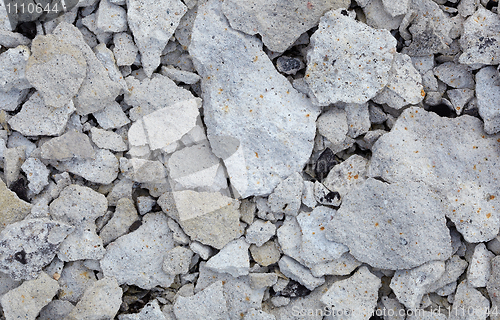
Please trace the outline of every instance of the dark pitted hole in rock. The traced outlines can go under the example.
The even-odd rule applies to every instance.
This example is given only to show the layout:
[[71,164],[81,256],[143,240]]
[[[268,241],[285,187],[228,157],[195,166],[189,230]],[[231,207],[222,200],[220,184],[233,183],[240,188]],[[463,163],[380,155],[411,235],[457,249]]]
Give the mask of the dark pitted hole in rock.
[[347,16],[348,16],[348,14],[347,10],[342,10],[341,13],[342,15]]
[[26,254],[27,253],[23,250],[14,254],[14,259],[24,265],[27,264]]
[[23,35],[28,38],[32,40],[36,37],[37,33],[36,24],[37,23],[29,21],[31,22],[25,22],[18,24],[16,30],[14,31],[20,33]]
[[132,232],[137,230],[142,224],[143,223],[139,220],[137,221],[135,221],[129,228],[129,232]]
[[399,30],[394,30],[390,32],[397,41],[396,51],[399,53],[401,53],[401,52],[404,47],[404,41],[405,41],[401,36],[399,32]]
[[276,292],[275,295],[280,296],[292,298],[301,297],[306,296],[311,293],[311,291],[301,284],[293,280],[290,280],[286,287],[281,291],[280,292]]
[[431,106],[428,109],[428,111],[431,111],[437,114],[442,117],[455,118],[456,116],[456,112],[446,105],[444,104],[437,104],[439,105]]
[[27,202],[30,202],[27,195],[28,191],[27,185],[26,182],[24,178],[20,178],[14,182],[10,185],[10,189],[21,199]]
[[321,154],[316,161],[314,170],[315,176],[315,178],[321,181],[325,178],[333,167],[339,163],[336,158],[333,152],[328,148],[326,148]]
[[341,200],[340,199],[340,194],[337,192],[330,192],[325,196],[325,200],[328,202],[333,203],[335,201]]
[[494,6],[498,6],[498,1],[496,1],[490,0],[486,5],[486,9],[489,10],[491,10]]

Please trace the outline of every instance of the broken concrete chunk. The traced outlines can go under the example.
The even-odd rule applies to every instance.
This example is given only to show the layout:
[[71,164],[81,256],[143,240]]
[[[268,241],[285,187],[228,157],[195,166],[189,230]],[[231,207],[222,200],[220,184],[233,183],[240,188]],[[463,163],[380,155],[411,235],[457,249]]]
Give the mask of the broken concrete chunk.
[[49,184],[48,179],[50,172],[47,168],[39,159],[33,158],[29,158],[22,164],[21,168],[25,173],[27,177],[29,182],[28,186],[31,191],[35,194],[39,193]]
[[201,79],[200,76],[195,73],[190,72],[182,70],[179,70],[172,66],[162,66],[161,70],[161,74],[162,74],[166,76],[175,81],[180,82],[187,84],[192,84],[196,83]]
[[96,26],[99,31],[104,32],[111,32],[115,33],[122,32],[127,30],[127,14],[126,10],[119,6],[113,3],[109,0],[103,0],[99,2],[99,7],[96,13]]
[[78,92],[86,76],[87,70],[87,63],[84,55],[79,48],[60,39],[56,35],[48,34],[47,36],[39,35],[34,39],[31,47],[32,53],[28,61],[26,69],[26,77],[35,88],[40,92],[47,107],[59,108],[67,105],[70,101]]
[[485,243],[480,243],[475,247],[474,252],[467,271],[467,278],[469,285],[475,288],[480,287],[485,287],[491,274],[491,261],[495,256],[493,253],[486,249]]
[[0,206],[2,209],[2,213],[0,216],[0,231],[4,229],[7,226],[15,222],[23,220],[31,211],[32,205],[20,199],[19,198],[16,193],[12,192],[6,185],[3,181],[0,181]]
[[334,108],[322,114],[317,120],[318,132],[327,139],[331,142],[336,145],[340,144],[346,139],[347,135],[349,129],[347,121],[347,115],[345,111],[339,108]]
[[159,213],[150,213],[145,215],[142,221],[142,225],[136,230],[119,238],[107,246],[107,250],[104,257],[100,262],[103,272],[106,277],[115,277],[120,284],[136,285],[141,288],[148,290],[156,286],[168,287],[172,284],[174,276],[166,274],[162,269],[163,259],[169,250],[171,250],[174,246],[172,234],[167,224],[167,217],[161,212]]
[[30,280],[37,278],[41,270],[52,261],[62,241],[75,229],[67,224],[46,219],[30,219],[13,223],[7,226],[0,234],[0,271],[8,274],[15,280],[19,280],[23,279]]
[[373,147],[368,173],[372,177],[379,177],[391,183],[396,182],[421,181],[437,193],[439,199],[449,208],[444,212],[455,224],[458,230],[468,242],[491,241],[498,233],[500,223],[496,211],[499,191],[497,181],[497,171],[494,163],[500,160],[496,152],[499,137],[486,135],[483,129],[483,123],[479,119],[468,116],[464,116],[454,119],[445,118],[419,108],[410,108],[405,110],[398,119],[391,132],[383,135]]
[[230,273],[234,278],[245,275],[248,275],[250,267],[249,255],[248,250],[250,246],[243,238],[240,238],[232,241],[225,245],[219,253],[209,259],[206,264],[206,267],[218,273]]
[[101,63],[107,71],[110,79],[119,84],[124,92],[128,91],[128,86],[124,78],[122,73],[119,69],[116,63],[113,52],[109,49],[107,47],[103,42],[94,48],[94,52],[97,58]]
[[97,319],[113,319],[118,312],[119,309],[122,302],[122,298],[123,290],[118,285],[116,279],[109,277],[104,277],[104,278],[96,282],[85,290],[83,296],[71,312],[66,319],[76,320]]
[[28,61],[30,55],[30,51],[28,47],[22,45],[15,48],[9,49],[1,54],[0,55],[0,89],[4,92],[8,92],[14,88],[21,90],[24,89],[31,88],[31,85],[26,77],[26,69]]
[[187,7],[179,0],[170,0],[159,3],[152,0],[127,0],[127,15],[129,27],[133,33],[135,42],[141,54],[142,67],[149,78],[155,70],[160,64],[160,56],[168,41],[173,34],[179,23],[181,18],[187,11]]
[[70,313],[74,306],[71,302],[62,300],[53,300],[49,303],[41,310],[37,319],[41,320],[64,319]]
[[120,160],[120,168],[122,173],[129,179],[140,183],[157,182],[165,182],[166,171],[164,165],[159,161],[155,161],[133,158],[129,160],[123,157]]
[[326,293],[321,296],[321,301],[324,305],[349,315],[346,319],[359,320],[365,320],[369,319],[377,303],[378,291],[381,286],[381,280],[370,272],[367,267],[361,267],[354,275],[347,279],[335,282],[332,284]]
[[353,155],[343,162],[333,167],[328,174],[328,175],[323,181],[323,185],[328,189],[339,193],[341,199],[347,195],[351,190],[360,185],[366,180],[368,160],[358,155]]
[[78,175],[91,182],[102,184],[111,184],[116,178],[119,171],[119,165],[118,160],[113,153],[105,149],[98,149],[95,153],[95,157],[91,159],[76,159],[70,160],[60,163],[59,170],[63,171],[68,171],[74,174]]
[[127,314],[119,316],[119,320],[168,320],[171,318],[167,318],[161,310],[157,300],[156,299],[150,302],[149,302],[143,307],[139,313],[135,314]]
[[42,145],[41,150],[41,154],[44,159],[56,160],[59,161],[70,160],[74,158],[79,159],[88,159],[95,156],[94,150],[87,135],[71,130],[60,137],[53,138]]
[[171,275],[186,274],[189,272],[189,268],[191,263],[191,260],[193,255],[193,251],[187,248],[180,246],[178,246],[167,252],[164,259],[163,264],[163,269],[166,273]]
[[384,8],[391,16],[395,17],[397,16],[406,14],[409,8],[410,0],[382,0],[384,7]]
[[362,264],[362,263],[355,259],[350,253],[346,252],[340,258],[333,261],[328,262],[324,262],[313,265],[310,269],[312,273],[315,277],[320,277],[326,275],[348,275],[352,273],[356,268]]
[[99,148],[112,150],[113,151],[126,151],[127,147],[123,140],[121,136],[114,132],[108,131],[93,127],[91,130],[91,136],[92,140]]
[[459,40],[463,52],[459,58],[459,63],[472,66],[483,65],[497,65],[500,61],[500,36],[497,31],[500,26],[500,17],[496,14],[486,9],[481,5],[473,15],[467,18],[463,25],[464,29],[463,33]]
[[62,261],[73,261],[89,259],[98,260],[104,256],[105,252],[102,239],[97,235],[95,223],[92,220],[86,221],[85,220],[76,226],[74,231],[61,243],[58,253],[58,258]]
[[0,90],[0,110],[11,111],[15,111],[19,105],[25,101],[27,99],[25,99],[29,92],[29,89],[25,89],[21,90],[14,88],[7,92],[4,92]]
[[246,232],[245,239],[248,243],[257,245],[259,247],[269,240],[271,237],[275,235],[276,231],[276,226],[269,221],[265,221],[257,219],[247,228]]
[[128,232],[133,223],[139,219],[136,209],[132,200],[127,198],[121,198],[117,203],[115,211],[111,219],[100,231],[99,235],[102,239],[104,245],[106,245]]
[[223,281],[217,281],[191,297],[185,297],[179,296],[174,305],[174,313],[177,320],[207,319],[208,320],[228,320],[229,318],[227,304],[223,288]]
[[451,256],[452,251],[450,234],[446,225],[445,214],[447,210],[436,195],[425,184],[413,182],[397,183],[389,184],[370,178],[366,182],[349,193],[343,200],[343,204],[327,227],[327,239],[344,244],[350,249],[350,253],[357,259],[374,267],[393,270],[413,268],[432,260],[445,260]]
[[2,296],[0,300],[4,314],[6,319],[35,319],[42,308],[49,303],[56,294],[59,289],[57,281],[49,277],[46,273],[42,272],[38,278],[34,280],[26,281],[21,285]]
[[250,252],[254,260],[260,265],[265,267],[275,263],[280,259],[281,254],[278,248],[279,247],[275,242],[271,240],[259,247],[255,245],[250,245]]
[[332,191],[327,188],[321,183],[317,181],[314,184],[314,194],[316,201],[320,204],[332,206],[336,207],[340,206],[340,205],[342,201],[340,196],[338,192],[334,191]]
[[452,62],[448,62],[440,65],[434,68],[434,73],[437,78],[453,88],[465,88],[474,89],[475,85],[473,76],[465,65],[457,64]]
[[[491,306],[492,310],[497,310],[500,306],[500,256],[495,256],[491,261],[491,275],[488,281],[487,286],[487,291],[491,300]],[[491,318],[495,320],[499,320],[499,316],[494,314],[490,314]]]
[[[321,19],[318,29],[311,38],[311,49],[308,53],[308,66],[305,79],[321,106],[337,102],[358,103],[365,103],[376,95],[390,80],[390,71],[396,50],[396,41],[388,31],[383,29],[379,30],[374,29],[348,16],[342,14],[342,10],[338,9],[326,13]],[[331,80],[327,82],[323,80],[327,78]],[[351,34],[358,35],[353,38]]]
[[390,283],[390,288],[392,289],[400,303],[404,304],[409,309],[415,309],[419,307],[423,296],[428,290],[429,285],[433,285],[435,281],[439,279],[445,272],[445,263],[441,261],[430,261],[416,268],[409,270],[397,270]]
[[93,114],[100,126],[105,130],[119,128],[131,122],[130,121],[123,111],[120,105],[116,102],[108,105],[103,109],[94,113]]
[[75,110],[74,106],[72,101],[60,108],[54,108],[46,106],[40,94],[36,91],[22,107],[21,111],[11,118],[8,122],[11,127],[22,134],[28,136],[36,136],[45,135],[52,136],[61,134],[66,126],[70,116]]
[[296,0],[290,1],[284,3],[277,0],[268,1],[250,0],[252,1],[233,0],[223,2],[222,10],[229,21],[233,29],[239,30],[251,35],[258,33],[262,36],[263,42],[271,51],[279,52],[283,52],[289,48],[300,36],[300,35],[318,24],[321,16],[328,10],[340,8],[347,8],[350,2],[345,0],[321,1],[310,3]]
[[[202,79],[204,118],[207,128],[207,132],[214,154],[224,160],[232,186],[242,199],[252,195],[267,195],[275,188],[279,181],[296,171],[300,171],[310,156],[315,132],[315,121],[319,110],[293,88],[289,81],[277,72],[274,66],[262,49],[262,45],[260,41],[232,29],[226,21],[221,11],[221,7],[229,2],[210,1],[199,7],[193,29],[192,38],[189,50],[196,68]],[[234,82],[235,77],[242,81]],[[275,117],[278,113],[283,117]]]
[[368,103],[360,104],[349,103],[345,105],[345,108],[348,126],[348,134],[351,138],[355,138],[359,136],[368,132],[371,126],[370,117],[368,107]]
[[484,122],[484,130],[489,134],[493,134],[500,131],[500,109],[497,103],[500,98],[500,75],[495,67],[485,67],[476,74],[476,94],[479,113]]
[[93,286],[97,280],[95,274],[90,270],[83,265],[82,261],[77,261],[73,262],[70,262],[65,265],[63,270],[58,281],[61,288],[57,297],[61,300],[65,300],[75,304],[80,300],[84,293],[87,288]]
[[[490,304],[489,300],[482,295],[480,291],[477,290],[470,286],[466,280],[464,280],[458,285],[457,290],[455,294],[453,306],[448,319],[451,320],[474,319],[475,320],[484,320],[488,317],[488,312],[490,309]],[[470,313],[462,313],[462,310],[470,310]]]
[[382,29],[391,30],[398,29],[404,19],[404,15],[392,16],[384,7],[383,0],[371,0],[363,6],[363,12],[366,17],[366,24],[374,28],[378,29]]
[[300,207],[301,203],[302,192],[303,186],[303,180],[299,172],[295,172],[286,179],[280,182],[270,195],[269,194],[268,200],[268,204],[272,212],[277,213],[283,213],[292,215],[296,216]]
[[312,290],[317,287],[323,284],[326,280],[322,277],[314,277],[309,269],[308,269],[295,260],[285,255],[279,260],[278,264],[282,273],[286,276],[292,279],[297,281],[306,287],[307,289]]
[[426,287],[427,292],[436,292],[437,290],[457,281],[457,280],[463,273],[467,268],[468,263],[464,260],[462,260],[459,256],[455,255],[450,258],[451,259],[446,260],[445,265],[445,271],[443,275],[437,280],[432,283],[428,284]]
[[137,56],[138,50],[133,40],[133,37],[127,33],[123,32],[124,33],[115,33],[113,36],[113,40],[114,46],[113,51],[116,61],[117,66],[129,66],[133,64]]

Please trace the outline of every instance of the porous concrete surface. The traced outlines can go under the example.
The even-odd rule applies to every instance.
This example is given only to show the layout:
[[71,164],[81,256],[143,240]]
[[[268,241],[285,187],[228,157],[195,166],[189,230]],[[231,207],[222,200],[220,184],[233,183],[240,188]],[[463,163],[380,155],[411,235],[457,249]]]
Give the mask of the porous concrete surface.
[[0,5],[0,319],[65,320],[312,320],[500,320],[500,233],[500,18],[497,0],[75,0],[66,7],[68,11],[9,16],[7,6]]

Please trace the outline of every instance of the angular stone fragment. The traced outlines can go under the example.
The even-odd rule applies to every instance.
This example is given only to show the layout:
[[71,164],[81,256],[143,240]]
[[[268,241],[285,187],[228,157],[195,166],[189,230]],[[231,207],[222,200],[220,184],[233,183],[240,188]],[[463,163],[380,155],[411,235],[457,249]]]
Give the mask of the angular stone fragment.
[[60,135],[65,128],[70,116],[75,110],[75,108],[72,101],[69,101],[64,107],[56,108],[46,106],[40,94],[36,91],[22,107],[21,111],[18,113],[8,121],[9,125],[15,130],[26,136],[36,136],[45,135],[49,136]]
[[[311,38],[311,49],[307,55],[308,65],[305,79],[314,94],[320,105],[326,105],[337,102],[358,103],[365,103],[376,95],[390,80],[390,71],[396,50],[396,41],[387,30],[376,30],[342,13],[341,9],[328,12],[321,19],[319,27]],[[356,37],[351,36],[356,33]]]
[[127,0],[127,15],[129,27],[133,33],[135,42],[141,54],[141,58],[142,66],[147,76],[150,77],[154,71],[160,64],[160,56],[168,41],[173,34],[179,23],[181,18],[187,11],[186,6],[179,0],[171,0],[159,2],[152,0]]
[[115,33],[125,31],[127,30],[127,11],[118,5],[114,4],[109,0],[103,0],[99,2],[99,7],[96,13],[96,26],[99,31],[104,32],[111,32]]
[[418,108],[409,108],[404,111],[390,132],[382,136],[375,144],[372,150],[372,156],[367,175],[374,177],[379,177],[390,183],[397,182],[404,184],[409,181],[420,181],[436,192],[443,204],[447,206],[445,213],[455,224],[458,230],[468,242],[489,241],[497,235],[500,226],[497,209],[500,190],[497,182],[500,178],[495,166],[500,160],[497,152],[499,136],[487,136],[483,129],[483,124],[479,119],[468,116],[463,116],[455,119],[443,118],[434,113]]
[[119,309],[122,302],[122,296],[123,290],[118,285],[116,279],[109,277],[104,277],[104,278],[96,282],[91,286],[86,289],[83,296],[65,320],[72,320],[103,319],[113,319],[118,312]]
[[47,107],[59,108],[66,106],[77,93],[85,78],[87,70],[87,63],[85,57],[79,48],[60,39],[56,35],[50,34],[48,35],[38,35],[33,41],[31,48],[33,53],[28,60],[26,71],[26,77],[35,88],[40,92]]
[[166,318],[164,314],[161,310],[157,300],[156,299],[151,302],[149,302],[143,307],[139,313],[135,314],[123,314],[119,316],[119,320],[167,320],[170,318]]
[[273,236],[274,236],[276,232],[276,228],[274,224],[269,221],[265,221],[258,219],[252,223],[250,227],[247,228],[246,233],[245,239],[248,243],[255,244],[260,247]]
[[166,215],[159,213],[150,213],[144,216],[141,226],[135,231],[121,237],[107,246],[106,254],[100,262],[101,267],[105,276],[117,278],[118,283],[123,284],[135,285],[148,290],[156,286],[169,287],[172,283],[174,277],[165,273],[162,269],[163,259],[167,252],[174,247],[171,230],[168,228]]
[[133,64],[137,56],[138,50],[133,40],[133,37],[127,33],[123,32],[124,33],[115,33],[113,39],[114,46],[113,51],[114,55],[116,59],[116,64],[119,66],[129,66]]
[[257,39],[243,34],[232,29],[223,17],[220,1],[211,1],[199,7],[193,30],[191,43],[189,49],[193,62],[201,77],[204,103],[204,120],[207,126],[207,132],[214,154],[224,160],[232,185],[242,199],[252,195],[265,195],[270,193],[280,180],[301,169],[311,154],[315,132],[315,121],[319,111],[303,96],[297,92],[285,78],[277,72],[274,66],[262,49],[262,43]]
[[32,207],[31,204],[24,201],[19,198],[16,193],[12,192],[6,185],[3,181],[0,180],[0,205],[2,212],[0,216],[0,231],[4,229],[7,226],[15,222],[23,220],[30,212]]
[[479,113],[484,122],[484,130],[489,134],[493,134],[500,131],[500,108],[497,103],[500,98],[500,76],[496,68],[491,66],[481,69],[476,75],[476,94]]
[[395,17],[399,15],[403,15],[407,13],[409,6],[410,0],[382,0],[385,9],[391,16]]
[[409,270],[397,270],[390,283],[390,288],[392,289],[400,303],[404,304],[409,309],[415,309],[419,307],[424,294],[428,292],[428,287],[441,277],[445,271],[445,263],[441,261],[431,261],[416,268]]
[[262,36],[263,42],[271,51],[282,52],[286,50],[298,39],[300,35],[318,24],[320,17],[328,10],[340,8],[347,8],[349,5],[349,1],[343,0],[338,0],[307,2],[295,0],[283,2],[276,0],[267,1],[253,0],[249,1],[237,0],[230,0],[223,3],[222,10],[229,21],[233,29],[239,30],[251,35],[258,33]]
[[[492,310],[498,310],[500,307],[500,256],[495,256],[491,261],[491,275],[488,281],[487,286],[487,291],[491,300],[491,306]],[[496,320],[500,319],[500,315],[492,313],[490,315],[491,319]]]
[[0,300],[4,314],[6,319],[35,319],[42,308],[49,303],[56,294],[59,289],[57,281],[49,277],[46,273],[42,272],[38,278],[34,280],[26,281],[20,286],[3,295]]
[[99,148],[112,150],[113,151],[126,151],[127,147],[121,136],[114,132],[108,131],[93,127],[91,130],[91,136],[92,140]]
[[487,283],[491,273],[491,261],[495,256],[493,253],[486,249],[485,243],[480,243],[475,247],[473,256],[472,256],[467,273],[467,278],[469,285],[476,288],[479,287],[485,287]]
[[70,313],[74,306],[71,302],[62,300],[53,300],[48,304],[41,310],[37,319],[41,320],[64,319]]
[[161,73],[162,74],[166,76],[175,81],[180,82],[187,84],[192,84],[196,83],[201,79],[200,76],[195,73],[190,72],[176,69],[172,66],[162,66]]
[[9,49],[1,54],[0,55],[0,90],[7,92],[14,88],[22,90],[23,89],[31,88],[31,85],[26,77],[26,68],[30,53],[29,48],[21,45],[15,48]]
[[355,259],[350,253],[346,252],[340,258],[333,261],[315,264],[310,269],[312,273],[315,277],[320,277],[326,275],[348,275],[352,273],[356,268],[362,264],[362,263]]
[[166,273],[171,275],[186,274],[189,272],[189,268],[191,263],[191,260],[194,252],[184,247],[178,246],[167,252],[163,264],[163,269]]
[[445,265],[445,271],[443,275],[437,280],[431,283],[426,286],[426,292],[435,292],[439,289],[448,285],[455,282],[463,273],[467,268],[468,263],[464,260],[462,260],[459,256],[455,255],[450,258],[451,259],[446,260]]
[[91,182],[102,184],[111,184],[116,178],[119,171],[119,165],[118,160],[113,153],[105,149],[97,149],[95,153],[95,157],[91,159],[76,159],[70,160],[60,163],[60,167],[57,169],[68,171],[77,175],[78,175]]
[[203,319],[212,320],[228,320],[229,318],[226,299],[224,294],[222,281],[216,281],[211,285],[195,295],[191,297],[179,297],[174,304],[174,312],[176,319],[181,320]]
[[321,183],[317,181],[314,184],[314,196],[317,202],[320,204],[337,207],[340,206],[341,202],[341,198],[338,192],[332,191],[327,188]]
[[276,317],[261,310],[250,309],[248,311],[243,319],[244,320],[276,320]]
[[254,260],[260,265],[264,267],[275,263],[279,261],[280,256],[280,252],[277,244],[273,241],[269,241],[259,247],[255,245],[250,245],[250,252]]
[[92,220],[86,221],[85,220],[76,226],[75,231],[73,232],[61,243],[58,254],[58,258],[62,261],[73,261],[90,259],[95,260],[99,260],[104,256],[105,252],[102,239],[96,234],[96,225]]
[[476,320],[486,320],[490,306],[490,301],[481,294],[481,292],[475,289],[464,280],[458,285],[454,300],[453,307],[448,318],[450,320],[463,320],[467,319]]
[[123,198],[117,202],[115,211],[111,219],[101,230],[99,234],[103,241],[104,245],[106,245],[121,236],[127,233],[130,227],[135,221],[139,220],[139,217],[135,208],[134,204],[131,199]]
[[42,145],[41,150],[41,154],[43,158],[53,160],[60,161],[69,160],[74,158],[79,159],[88,159],[95,156],[94,150],[87,135],[71,130],[60,137],[53,138]]
[[281,213],[290,214],[296,216],[300,207],[301,203],[302,192],[303,186],[303,180],[300,173],[296,172],[278,184],[278,185],[268,197],[268,204],[272,212],[277,213]]
[[11,111],[15,111],[20,104],[25,101],[25,99],[29,92],[29,89],[25,89],[21,90],[14,88],[7,92],[0,91],[0,110]]
[[242,238],[230,241],[219,253],[209,259],[206,264],[206,267],[218,273],[230,273],[234,278],[245,275],[249,273],[250,264],[248,250],[250,245]]
[[469,71],[467,67],[463,65],[451,62],[447,62],[439,65],[434,69],[434,73],[437,78],[453,88],[468,88],[473,89],[475,85],[473,75]]
[[473,15],[467,18],[463,25],[464,29],[463,33],[459,40],[463,52],[460,56],[458,62],[467,65],[479,65],[483,64],[490,65],[497,65],[500,61],[500,36],[497,29],[500,28],[500,17],[496,14],[486,9],[481,5]]
[[323,284],[326,280],[322,277],[314,277],[309,269],[308,269],[299,263],[295,260],[285,255],[279,260],[278,264],[281,272],[286,276],[292,279],[297,281],[306,287],[307,289],[312,290],[317,287]]
[[350,253],[357,259],[378,268],[395,270],[413,268],[432,260],[445,260],[450,257],[452,252],[450,234],[446,226],[445,215],[447,211],[436,194],[429,189],[425,184],[412,182],[389,184],[370,178],[364,184],[347,194],[342,205],[327,227],[327,239],[344,244],[350,249]]
[[366,17],[366,24],[374,28],[378,29],[382,29],[391,30],[398,29],[404,19],[404,15],[392,16],[386,9],[382,0],[371,0],[364,4],[363,5],[363,12]]
[[364,158],[358,155],[352,155],[348,159],[332,168],[323,182],[324,186],[329,189],[340,194],[341,199],[351,190],[360,185],[366,180],[368,161]]
[[325,305],[329,307],[334,311],[343,312],[345,319],[360,320],[369,319],[377,303],[378,291],[381,286],[381,280],[370,272],[367,267],[361,267],[354,275],[347,279],[335,282],[321,298],[321,302]]
[[451,102],[455,108],[457,115],[460,115],[465,106],[474,96],[474,90],[464,88],[466,89],[455,89],[449,90],[448,89],[447,94]]
[[83,265],[82,261],[74,261],[76,262],[71,262],[65,265],[63,270],[58,281],[61,288],[57,297],[62,300],[69,301],[76,304],[80,300],[84,293],[87,288],[92,286],[97,280],[94,273]]
[[80,31],[74,26],[65,22],[61,22],[52,33],[65,45],[70,45],[76,47],[84,55],[87,65],[86,75],[74,100],[76,110],[79,115],[84,115],[98,111],[115,102],[115,99],[121,90],[121,86],[117,83],[111,80],[107,71],[102,64],[97,58],[91,48],[86,43]]
[[110,104],[103,109],[94,113],[93,114],[100,126],[104,129],[110,129],[119,128],[131,122],[130,121],[123,111],[119,104],[115,102]]
[[33,158],[29,158],[22,164],[21,168],[26,174],[29,182],[28,186],[31,191],[35,194],[39,193],[49,184],[48,179],[50,172],[46,167],[39,159]]
[[302,235],[302,242],[301,246],[302,252],[301,257],[304,261],[306,266],[310,267],[315,264],[333,261],[340,258],[348,249],[345,245],[327,240],[325,237],[325,228],[334,216],[336,211],[327,207],[319,206],[309,213],[302,212],[297,217],[297,221],[301,229]]
[[7,226],[0,234],[0,271],[8,274],[15,280],[25,279],[30,280],[37,278],[43,268],[52,261],[61,243],[74,229],[69,225],[43,218],[45,219],[29,219],[13,223]]
[[177,213],[177,217],[168,212],[168,205],[164,202],[166,199],[166,195],[159,199],[158,203],[164,211],[179,222],[185,233],[189,235],[191,239],[216,248],[221,249],[232,240],[238,238],[242,233],[239,221],[239,201],[225,196],[219,193],[209,193],[186,190],[173,193],[171,201]]

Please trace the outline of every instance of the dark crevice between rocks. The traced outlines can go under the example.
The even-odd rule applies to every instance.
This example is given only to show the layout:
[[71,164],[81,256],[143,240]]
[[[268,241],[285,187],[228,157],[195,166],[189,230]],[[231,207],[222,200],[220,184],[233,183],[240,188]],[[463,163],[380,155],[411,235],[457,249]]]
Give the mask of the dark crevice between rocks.
[[9,187],[19,198],[27,202],[31,202],[30,201],[27,195],[28,191],[26,180],[22,177],[12,183]]
[[427,111],[430,111],[435,113],[442,117],[454,118],[458,116],[457,115],[455,111],[445,104],[442,103],[434,106],[429,106],[427,107]]
[[291,298],[303,297],[308,295],[312,292],[311,291],[301,284],[293,280],[290,280],[287,285],[284,289],[278,292],[274,291],[273,287],[270,288],[270,295],[273,296],[279,296]]
[[37,30],[36,23],[32,21],[27,21],[29,22],[22,22],[18,24],[14,32],[17,32],[32,40],[36,37],[37,33]]

